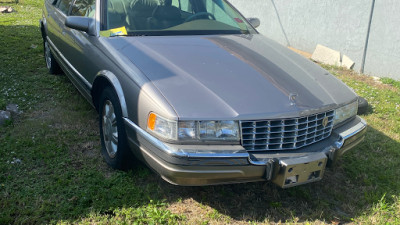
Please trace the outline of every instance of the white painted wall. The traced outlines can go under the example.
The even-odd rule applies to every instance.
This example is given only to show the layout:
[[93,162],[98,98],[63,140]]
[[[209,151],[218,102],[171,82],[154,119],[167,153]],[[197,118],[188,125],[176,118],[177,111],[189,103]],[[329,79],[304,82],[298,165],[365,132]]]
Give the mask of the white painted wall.
[[[291,0],[228,0],[247,17],[259,17],[262,25],[257,29],[264,35],[286,46],[290,46],[308,52],[313,52],[318,43],[338,51],[348,56],[356,63],[354,69],[358,71],[361,65],[367,32],[372,0]],[[365,73],[377,76],[391,77],[400,80],[400,0],[376,0],[371,29],[365,68]]]

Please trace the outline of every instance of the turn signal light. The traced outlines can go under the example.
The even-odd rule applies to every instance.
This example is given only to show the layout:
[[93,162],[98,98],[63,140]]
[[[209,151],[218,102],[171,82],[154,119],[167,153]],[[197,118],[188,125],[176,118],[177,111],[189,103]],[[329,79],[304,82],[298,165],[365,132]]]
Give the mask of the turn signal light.
[[150,113],[149,117],[148,118],[148,128],[153,131],[154,131],[157,117],[157,115],[153,113]]

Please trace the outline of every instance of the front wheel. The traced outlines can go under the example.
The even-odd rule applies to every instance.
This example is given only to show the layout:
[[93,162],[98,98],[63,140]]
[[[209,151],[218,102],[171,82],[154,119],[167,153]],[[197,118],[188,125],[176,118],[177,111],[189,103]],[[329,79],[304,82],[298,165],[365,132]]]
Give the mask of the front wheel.
[[111,167],[115,169],[125,169],[127,165],[127,160],[129,155],[129,151],[126,134],[122,116],[122,112],[119,100],[114,90],[110,87],[106,87],[102,93],[100,98],[99,105],[99,123],[101,140],[102,150],[102,154],[107,164]]

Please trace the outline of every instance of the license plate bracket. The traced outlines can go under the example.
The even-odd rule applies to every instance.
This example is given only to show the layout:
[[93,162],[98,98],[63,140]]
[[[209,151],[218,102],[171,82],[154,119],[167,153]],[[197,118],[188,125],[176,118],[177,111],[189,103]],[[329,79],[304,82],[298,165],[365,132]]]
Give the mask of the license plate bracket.
[[287,188],[300,185],[317,181],[321,180],[324,174],[326,166],[327,160],[327,156],[323,153],[316,153],[309,155],[295,158],[291,158],[279,160],[279,170],[276,176],[272,179],[273,183],[274,183],[283,188]]

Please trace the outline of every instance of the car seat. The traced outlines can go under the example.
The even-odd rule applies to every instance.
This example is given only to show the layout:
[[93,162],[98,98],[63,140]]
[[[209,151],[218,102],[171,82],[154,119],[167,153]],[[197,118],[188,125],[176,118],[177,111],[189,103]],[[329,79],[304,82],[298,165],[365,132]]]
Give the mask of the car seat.
[[147,23],[147,19],[152,16],[152,14],[154,10],[159,4],[158,0],[136,0],[130,3],[129,19],[131,24],[131,25],[135,27],[135,30],[145,30],[148,28]]
[[148,26],[152,29],[165,29],[182,23],[183,21],[180,9],[174,6],[172,6],[172,0],[165,0],[165,5],[161,6],[157,6],[154,10],[152,14],[152,17],[148,19]]

